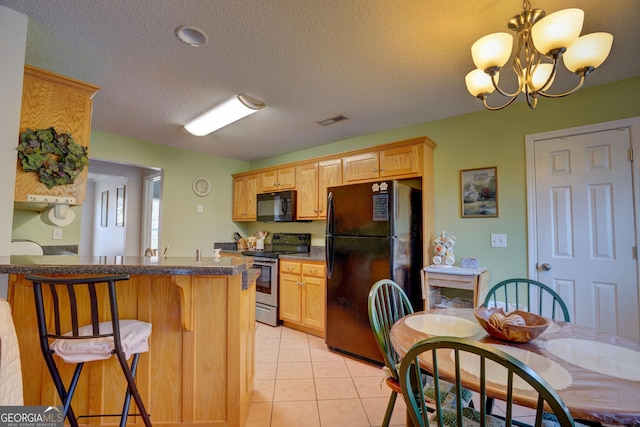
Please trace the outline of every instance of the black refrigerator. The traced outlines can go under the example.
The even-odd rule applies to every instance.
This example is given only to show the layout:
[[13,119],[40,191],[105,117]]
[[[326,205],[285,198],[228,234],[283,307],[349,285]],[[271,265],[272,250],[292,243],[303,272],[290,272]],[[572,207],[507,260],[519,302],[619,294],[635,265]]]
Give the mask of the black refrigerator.
[[328,188],[328,199],[326,233],[327,297],[325,342],[330,349],[379,364],[383,363],[383,359],[374,339],[368,316],[368,294],[373,284],[380,279],[391,279],[398,283],[405,291],[416,310],[422,307],[420,272],[422,265],[422,194],[418,180],[388,180],[375,182]]

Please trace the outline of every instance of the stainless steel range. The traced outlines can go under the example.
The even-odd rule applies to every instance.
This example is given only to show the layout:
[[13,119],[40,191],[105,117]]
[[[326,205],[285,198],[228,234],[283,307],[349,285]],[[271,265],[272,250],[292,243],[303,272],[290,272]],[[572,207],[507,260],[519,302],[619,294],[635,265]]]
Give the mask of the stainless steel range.
[[311,234],[297,233],[293,234],[289,233],[274,233],[272,236],[271,246],[263,251],[243,251],[241,254],[254,257],[254,262],[253,267],[261,270],[260,276],[257,280],[256,287],[256,320],[272,326],[276,326],[280,323],[278,306],[279,300],[279,288],[278,284],[279,268],[278,257],[283,254],[302,253],[309,253],[311,244]]

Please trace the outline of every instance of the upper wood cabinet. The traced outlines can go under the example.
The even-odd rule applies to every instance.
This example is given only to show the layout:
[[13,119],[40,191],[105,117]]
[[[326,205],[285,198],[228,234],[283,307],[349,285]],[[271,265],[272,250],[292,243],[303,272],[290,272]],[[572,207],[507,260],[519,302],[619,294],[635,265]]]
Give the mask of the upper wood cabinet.
[[[285,190],[297,190],[297,205],[296,220],[322,220],[326,218],[327,187],[385,179],[421,178],[424,199],[430,202],[423,202],[425,223],[433,224],[433,205],[431,201],[433,197],[433,150],[437,145],[425,136],[373,147],[306,160],[234,175],[233,216],[234,221],[251,221],[256,219],[255,209],[253,215],[247,215],[244,198],[248,196],[255,205],[255,195],[252,188],[249,194],[245,195],[247,184],[236,179],[252,175],[257,179],[257,193],[261,193]],[[431,224],[425,231],[432,232]]]
[[386,149],[379,151],[380,177],[398,177],[407,175],[416,176],[421,174],[421,168],[423,161],[421,154],[422,152],[422,145],[415,144],[410,146]]
[[296,185],[296,168],[292,166],[279,169],[267,171],[260,173],[260,193],[285,190],[291,189],[295,189]]
[[258,184],[259,178],[258,174],[253,174],[233,178],[233,194],[232,221],[257,221],[257,211],[256,204]]
[[380,178],[401,178],[421,175],[422,157],[422,144],[414,144],[410,145],[385,149],[342,157],[344,173],[343,179],[344,183],[349,183],[373,180]]
[[371,152],[347,156],[342,158],[344,173],[344,181],[349,182],[360,181],[364,180],[375,179],[379,177],[379,156],[377,152]]
[[317,162],[312,162],[297,166],[297,219],[321,219],[326,218],[326,206],[327,188],[331,186],[337,186],[342,184],[342,163],[341,159],[333,159]]
[[[33,130],[54,127],[58,133],[68,132],[79,145],[89,148],[92,112],[92,100],[95,94],[99,91],[99,87],[30,66],[25,64],[20,125],[19,133],[23,132],[28,128]],[[38,174],[34,172],[23,172],[22,167],[18,162],[16,173],[15,195],[14,200],[18,202],[27,202],[27,194],[61,197],[74,197],[78,206],[85,200],[88,168],[84,169],[73,184],[57,186],[50,189],[40,182]],[[16,135],[15,146],[20,141]]]

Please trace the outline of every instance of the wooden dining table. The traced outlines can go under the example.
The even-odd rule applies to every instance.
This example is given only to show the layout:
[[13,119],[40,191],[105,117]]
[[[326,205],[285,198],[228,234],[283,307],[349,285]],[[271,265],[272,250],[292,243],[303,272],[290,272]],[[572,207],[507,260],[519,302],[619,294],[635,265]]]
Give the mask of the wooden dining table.
[[[463,337],[494,345],[518,358],[540,374],[557,391],[574,418],[615,425],[640,425],[640,344],[598,330],[568,322],[552,322],[547,330],[537,338],[527,343],[517,343],[502,341],[487,334],[474,317],[473,309],[452,308],[431,310],[415,313],[402,318],[394,324],[390,332],[392,345],[403,357],[415,343],[433,336],[452,336]],[[463,362],[463,385],[475,391],[474,384],[480,384],[473,369],[466,370]],[[505,401],[506,395],[504,387],[498,382],[491,387],[492,397]],[[531,402],[530,393],[516,389],[514,399],[526,406]]]

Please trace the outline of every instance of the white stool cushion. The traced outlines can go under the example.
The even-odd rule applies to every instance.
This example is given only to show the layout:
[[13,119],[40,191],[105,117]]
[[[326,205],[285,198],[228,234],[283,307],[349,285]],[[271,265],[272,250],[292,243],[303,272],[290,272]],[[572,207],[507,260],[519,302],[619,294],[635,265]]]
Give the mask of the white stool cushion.
[[[53,342],[51,346],[55,353],[68,363],[77,363],[108,359],[111,356],[114,349],[113,337],[106,337],[104,338],[82,339],[58,339]],[[149,351],[148,341],[152,330],[152,324],[136,320],[120,320],[120,332],[123,351],[127,359],[133,354],[145,352]],[[99,327],[100,333],[112,333],[112,322],[100,322]],[[79,328],[79,335],[84,336],[88,336],[93,334],[92,325],[87,325]],[[71,332],[64,334],[71,337]]]

